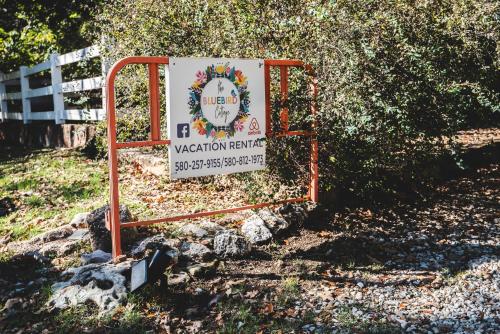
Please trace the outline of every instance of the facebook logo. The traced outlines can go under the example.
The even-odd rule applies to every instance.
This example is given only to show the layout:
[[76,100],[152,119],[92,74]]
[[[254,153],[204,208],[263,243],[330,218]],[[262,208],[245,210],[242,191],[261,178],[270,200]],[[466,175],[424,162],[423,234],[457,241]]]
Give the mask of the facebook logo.
[[188,123],[181,123],[177,124],[177,138],[187,138],[190,136],[190,132],[189,125]]

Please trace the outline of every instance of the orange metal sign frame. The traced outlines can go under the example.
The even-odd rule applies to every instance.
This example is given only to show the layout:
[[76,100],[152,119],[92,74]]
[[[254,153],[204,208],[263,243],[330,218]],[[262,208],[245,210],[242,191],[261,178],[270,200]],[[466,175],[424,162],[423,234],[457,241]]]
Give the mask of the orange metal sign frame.
[[[289,67],[303,67],[312,79],[311,88],[312,100],[310,111],[313,116],[316,112],[315,102],[317,94],[317,82],[311,66],[297,60],[264,60],[265,81],[266,137],[306,136],[310,138],[311,147],[310,158],[310,179],[308,192],[306,196],[278,201],[212,211],[200,212],[150,220],[121,223],[119,212],[118,164],[117,153],[118,149],[136,147],[141,147],[171,144],[169,139],[161,139],[160,130],[159,65],[168,65],[169,57],[156,57],[138,56],[124,58],[115,63],[110,70],[106,79],[106,99],[110,193],[110,209],[106,214],[106,227],[111,231],[112,247],[112,256],[116,257],[122,254],[121,247],[121,229],[130,227],[143,226],[158,223],[168,222],[258,208],[279,204],[307,201],[318,202],[318,143],[316,135],[316,122],[313,121],[312,131],[289,131],[288,110],[285,103],[288,97],[288,81]],[[146,141],[122,142],[117,142],[116,127],[115,92],[115,79],[119,71],[125,66],[131,64],[143,64],[148,66],[149,78],[150,139]],[[280,87],[282,107],[280,111],[280,121],[282,132],[273,132],[271,126],[270,80],[270,67],[278,67],[280,71]]]

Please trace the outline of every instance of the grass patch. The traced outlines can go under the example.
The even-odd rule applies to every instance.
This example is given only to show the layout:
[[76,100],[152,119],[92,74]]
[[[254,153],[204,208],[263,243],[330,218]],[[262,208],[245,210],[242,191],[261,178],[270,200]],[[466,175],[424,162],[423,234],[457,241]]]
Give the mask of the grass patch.
[[217,311],[224,315],[224,318],[214,332],[221,334],[240,333],[246,333],[250,334],[259,333],[295,333],[300,332],[300,328],[304,325],[314,322],[314,316],[313,312],[306,312],[302,319],[285,318],[281,315],[277,316],[273,313],[268,313],[262,305],[258,305],[246,303],[245,300],[237,299],[231,299],[218,304]]
[[385,266],[382,264],[375,263],[368,266],[368,270],[373,273],[380,273],[384,271],[385,270]]
[[291,306],[300,296],[300,282],[298,278],[294,277],[288,277],[282,281],[281,290],[278,294],[277,299],[277,303],[279,307],[284,308]]
[[40,300],[43,303],[47,302],[50,298],[52,296],[53,292],[51,285],[47,283],[42,286],[40,290],[41,295]]
[[86,305],[78,307],[73,307],[62,311],[54,318],[56,333],[72,333],[92,329],[92,332],[101,332],[119,334],[140,333],[144,333],[151,329],[144,317],[134,306],[128,305],[119,309],[116,313],[112,314],[98,315],[98,309],[93,305]]
[[19,224],[11,225],[10,230],[12,233],[12,237],[14,240],[23,239],[28,239],[42,232],[43,231],[41,227],[29,224],[17,223]]
[[445,268],[441,270],[441,271],[444,283],[450,285],[456,284],[458,282],[462,280],[469,274],[469,270],[452,270],[448,268]]
[[0,236],[11,233],[11,241],[27,239],[46,230],[68,223],[75,213],[92,210],[105,204],[108,198],[107,173],[106,161],[90,161],[77,150],[45,150],[27,151],[22,155],[0,159],[0,198],[9,197],[14,200],[16,207],[14,211],[4,217],[0,217]]
[[42,206],[45,202],[44,198],[41,197],[36,195],[32,195],[24,199],[24,202],[25,204],[34,208]]
[[53,319],[56,324],[56,333],[62,334],[76,331],[79,327],[95,327],[97,323],[97,315],[92,312],[86,305],[81,307],[72,307],[62,311]]
[[223,312],[225,314],[229,313],[229,316],[224,323],[221,328],[216,331],[220,334],[243,333],[254,333],[258,332],[259,328],[259,318],[257,317],[255,312],[253,312],[251,306],[246,305],[241,303],[234,302],[226,303],[219,307],[219,311]]
[[356,264],[355,260],[349,260],[349,261],[345,266],[346,269],[348,270],[352,270],[356,269]]
[[22,190],[26,191],[30,190],[35,189],[39,186],[39,181],[31,178],[28,178],[17,181],[6,178],[6,181],[2,182],[0,182],[0,186],[3,182],[5,185],[5,190],[10,191],[18,191]]
[[365,313],[370,312],[367,308],[359,304],[354,304],[352,305],[345,305],[341,306],[336,318],[338,322],[337,329],[350,332],[372,334],[385,334],[400,333],[401,329],[397,326],[386,321],[385,319],[369,320],[361,318],[354,314],[354,308],[361,310]]
[[300,293],[299,279],[295,277],[290,277],[285,279],[284,279],[282,283],[283,289],[285,293],[296,296]]
[[359,322],[357,317],[352,313],[352,308],[347,306],[342,306],[339,311],[336,317],[339,323],[339,327],[346,328],[344,329],[350,328],[348,329],[355,327],[358,323]]
[[0,264],[4,263],[9,262],[14,254],[12,251],[3,251],[1,252],[0,253]]

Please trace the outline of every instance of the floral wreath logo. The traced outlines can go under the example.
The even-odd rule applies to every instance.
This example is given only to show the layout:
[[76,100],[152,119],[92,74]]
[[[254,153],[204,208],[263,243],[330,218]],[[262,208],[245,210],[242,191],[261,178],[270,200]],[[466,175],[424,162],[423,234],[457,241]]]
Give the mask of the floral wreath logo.
[[189,89],[189,96],[188,103],[192,126],[200,135],[213,138],[213,140],[233,137],[236,132],[242,132],[244,128],[244,123],[249,118],[250,94],[248,90],[248,80],[241,70],[236,70],[234,66],[231,66],[227,63],[208,66],[204,71],[200,70],[196,72],[196,79]]

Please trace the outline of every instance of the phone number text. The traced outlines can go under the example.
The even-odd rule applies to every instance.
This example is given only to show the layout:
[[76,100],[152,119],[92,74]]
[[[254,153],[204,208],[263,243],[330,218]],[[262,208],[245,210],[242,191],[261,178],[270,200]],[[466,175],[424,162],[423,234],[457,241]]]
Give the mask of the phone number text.
[[264,165],[264,157],[261,153],[256,155],[252,155],[235,157],[224,157],[204,159],[199,159],[187,161],[179,161],[175,162],[174,167],[174,171],[176,172],[188,170],[192,170],[209,169],[218,168],[222,169],[228,167],[251,165]]

